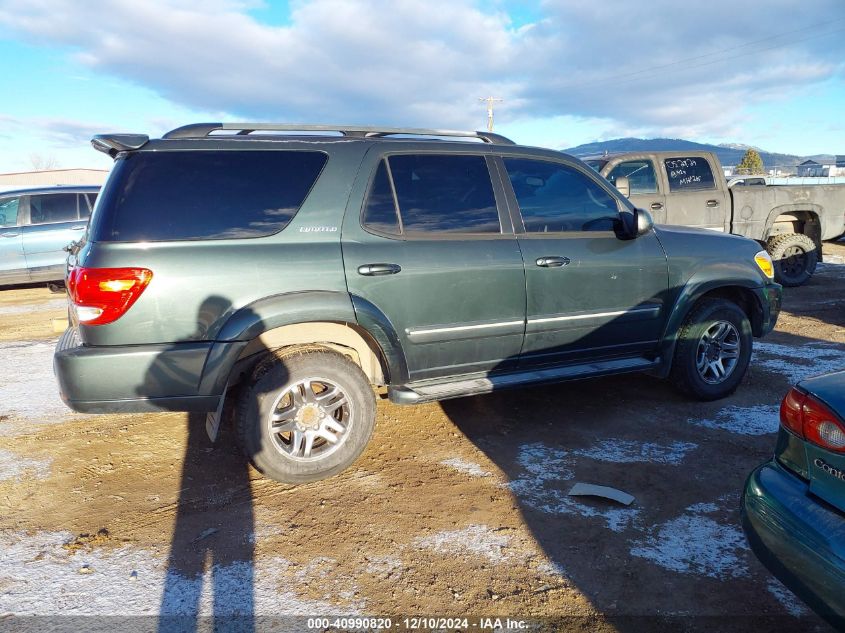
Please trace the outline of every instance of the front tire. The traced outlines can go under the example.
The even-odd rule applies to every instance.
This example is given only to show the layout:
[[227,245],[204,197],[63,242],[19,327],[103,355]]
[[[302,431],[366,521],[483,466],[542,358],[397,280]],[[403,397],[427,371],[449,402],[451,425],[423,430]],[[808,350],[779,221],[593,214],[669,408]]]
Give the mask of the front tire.
[[784,286],[793,287],[802,285],[808,281],[815,271],[818,260],[818,253],[816,245],[812,239],[806,235],[797,233],[778,235],[767,242],[767,250],[773,261],[776,281]]
[[744,377],[750,360],[752,348],[752,333],[748,318],[741,308],[729,300],[712,298],[700,301],[689,314],[679,332],[670,378],[676,387],[688,396],[704,401],[721,399],[734,392]]
[[337,474],[349,467],[365,449],[374,429],[376,406],[373,390],[361,369],[346,357],[335,352],[312,350],[286,355],[260,363],[248,385],[241,390],[236,415],[236,429],[239,442],[246,455],[260,472],[277,481],[294,484],[320,480]]

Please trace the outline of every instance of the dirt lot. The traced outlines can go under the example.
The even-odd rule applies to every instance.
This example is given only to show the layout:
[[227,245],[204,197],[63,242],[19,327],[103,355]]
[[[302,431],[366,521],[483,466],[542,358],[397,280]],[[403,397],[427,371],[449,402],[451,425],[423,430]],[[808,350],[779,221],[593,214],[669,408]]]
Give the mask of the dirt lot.
[[[748,549],[737,518],[740,490],[749,471],[772,454],[779,401],[793,380],[845,366],[845,244],[825,245],[827,260],[808,286],[788,290],[777,331],[758,344],[750,372],[736,395],[718,403],[689,403],[663,383],[644,376],[628,376],[507,392],[409,408],[380,403],[376,434],[367,452],[348,472],[330,480],[293,488],[265,480],[246,464],[228,440],[213,446],[204,435],[203,420],[180,414],[84,416],[67,411],[58,399],[50,365],[55,338],[49,320],[65,314],[61,297],[40,288],[0,290],[0,625],[4,614],[160,615],[268,616],[334,614],[540,617],[578,616],[557,625],[575,630],[632,631],[692,628],[797,631],[829,630],[763,569]],[[575,481],[620,487],[637,498],[630,507],[566,495]]]

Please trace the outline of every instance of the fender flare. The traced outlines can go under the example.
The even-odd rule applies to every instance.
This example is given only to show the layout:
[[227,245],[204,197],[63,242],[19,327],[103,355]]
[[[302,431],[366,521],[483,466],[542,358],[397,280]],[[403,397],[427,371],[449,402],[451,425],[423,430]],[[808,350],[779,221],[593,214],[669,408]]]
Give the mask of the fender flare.
[[394,329],[384,314],[366,301],[360,299],[360,312],[356,310],[357,305],[349,293],[337,291],[303,291],[266,297],[236,310],[220,328],[204,365],[199,388],[199,394],[222,395],[230,379],[234,366],[250,343],[266,332],[289,325],[304,324],[311,322],[336,323],[350,327],[368,336],[379,349],[386,381],[407,381],[407,369],[399,341]]

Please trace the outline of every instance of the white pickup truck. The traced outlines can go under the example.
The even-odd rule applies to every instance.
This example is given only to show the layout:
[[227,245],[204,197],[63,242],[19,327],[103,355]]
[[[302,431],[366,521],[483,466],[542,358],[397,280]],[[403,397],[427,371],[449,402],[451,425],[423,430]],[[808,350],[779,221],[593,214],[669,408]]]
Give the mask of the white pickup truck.
[[613,154],[584,158],[585,162],[598,171],[627,196],[635,206],[649,210],[657,223],[697,227],[736,234],[751,238],[763,244],[774,260],[777,280],[785,286],[800,286],[811,277],[821,256],[821,241],[836,239],[845,233],[845,185],[736,185],[729,187],[716,154],[708,152],[670,152],[662,151]]

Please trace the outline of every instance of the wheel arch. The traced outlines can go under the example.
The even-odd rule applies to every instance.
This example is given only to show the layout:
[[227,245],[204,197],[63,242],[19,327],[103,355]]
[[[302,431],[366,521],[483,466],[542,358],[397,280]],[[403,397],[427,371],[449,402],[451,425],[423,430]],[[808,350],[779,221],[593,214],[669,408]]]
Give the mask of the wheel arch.
[[345,292],[315,291],[285,294],[264,298],[238,310],[221,327],[206,361],[200,383],[200,392],[212,395],[224,395],[227,385],[232,386],[257,360],[263,350],[275,353],[282,349],[302,345],[313,345],[331,349],[350,358],[360,366],[372,384],[381,385],[406,380],[407,370],[404,357],[396,334],[386,316],[370,304],[356,302],[353,308],[353,297]]
[[[766,240],[777,235],[792,232],[808,235],[815,242],[819,242],[821,238],[821,218],[824,210],[820,205],[812,203],[795,203],[781,205],[772,209],[768,216],[762,240]],[[800,230],[785,231],[779,230],[776,225],[782,226],[788,223],[793,224],[793,230],[795,224],[800,224]]]
[[749,319],[754,337],[763,336],[764,320],[764,310],[761,300],[755,292],[756,286],[749,282],[732,281],[727,283],[714,281],[697,284],[688,283],[678,300],[668,320],[662,341],[660,352],[665,361],[660,372],[661,377],[667,377],[671,369],[671,364],[678,341],[678,334],[685,320],[701,301],[710,298],[726,299],[737,304]]

